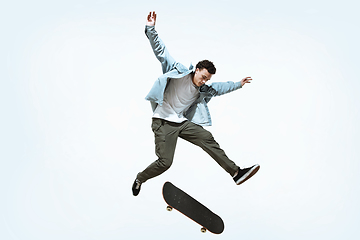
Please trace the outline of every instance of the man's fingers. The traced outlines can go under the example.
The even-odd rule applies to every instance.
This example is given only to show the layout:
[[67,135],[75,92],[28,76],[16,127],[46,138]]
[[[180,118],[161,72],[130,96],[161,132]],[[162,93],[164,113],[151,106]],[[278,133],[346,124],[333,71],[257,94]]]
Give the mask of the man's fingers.
[[148,16],[147,17],[148,21],[156,21],[156,14],[154,10],[153,12],[149,12]]

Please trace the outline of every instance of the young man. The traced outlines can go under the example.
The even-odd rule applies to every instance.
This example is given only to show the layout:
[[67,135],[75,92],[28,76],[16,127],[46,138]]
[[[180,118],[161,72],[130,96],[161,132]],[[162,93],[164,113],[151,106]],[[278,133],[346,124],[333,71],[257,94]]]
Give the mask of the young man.
[[155,55],[162,65],[163,75],[156,80],[146,99],[151,102],[153,112],[152,127],[155,137],[155,149],[158,159],[137,175],[132,187],[133,195],[137,197],[141,188],[141,184],[145,182],[149,179],[159,175],[165,171],[171,166],[178,137],[186,140],[200,147],[205,151],[226,171],[232,176],[235,183],[239,185],[247,180],[251,177],[259,170],[260,166],[256,164],[252,167],[241,169],[231,160],[226,155],[219,145],[214,139],[211,133],[201,126],[211,126],[211,120],[207,105],[211,98],[215,96],[219,96],[241,88],[244,84],[249,83],[252,79],[247,77],[238,82],[219,82],[206,85],[205,83],[210,80],[216,69],[212,62],[205,60],[201,61],[196,65],[195,69],[191,65],[189,69],[180,63],[175,61],[170,55],[166,47],[155,30],[156,16],[155,12],[150,12],[147,18],[145,33],[149,40]]

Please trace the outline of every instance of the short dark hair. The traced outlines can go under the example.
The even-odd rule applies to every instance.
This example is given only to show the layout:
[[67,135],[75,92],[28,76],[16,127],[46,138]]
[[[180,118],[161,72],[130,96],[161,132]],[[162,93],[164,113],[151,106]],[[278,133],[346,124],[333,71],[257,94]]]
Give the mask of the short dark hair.
[[207,60],[203,60],[199,62],[198,62],[196,66],[197,69],[198,67],[200,71],[201,70],[204,68],[207,69],[210,74],[214,74],[216,73],[216,69],[214,65],[211,61]]

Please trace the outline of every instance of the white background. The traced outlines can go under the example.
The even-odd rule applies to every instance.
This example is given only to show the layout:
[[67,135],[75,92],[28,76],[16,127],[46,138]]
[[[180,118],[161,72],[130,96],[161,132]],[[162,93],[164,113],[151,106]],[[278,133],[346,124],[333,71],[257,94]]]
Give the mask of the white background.
[[[0,87],[1,117],[0,158],[1,162],[0,239],[75,239],[206,239],[210,238],[233,239],[358,239],[360,215],[359,198],[360,121],[359,102],[359,19],[356,1],[264,1],[117,1],[43,1],[8,1],[1,6]],[[211,81],[238,81],[249,75],[254,81],[233,93],[211,100],[209,105],[214,125],[208,128],[231,159],[241,166],[261,165],[259,172],[245,184],[237,186],[228,174],[200,149],[179,139],[173,166],[166,173],[143,184],[140,196],[132,197],[131,186],[137,173],[155,160],[150,105],[144,98],[161,71],[161,66],[154,56],[144,32],[147,13],[154,10],[158,13],[156,29],[175,59],[187,66],[200,60],[211,59],[218,69]],[[199,225],[177,212],[168,213],[160,190],[164,181],[171,181],[221,216],[225,223],[225,230],[221,235],[201,234]]]

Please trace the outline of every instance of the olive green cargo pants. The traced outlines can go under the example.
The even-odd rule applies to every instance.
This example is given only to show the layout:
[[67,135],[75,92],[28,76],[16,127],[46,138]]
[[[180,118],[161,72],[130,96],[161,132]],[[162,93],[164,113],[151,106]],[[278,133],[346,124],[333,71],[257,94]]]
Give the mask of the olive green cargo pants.
[[155,152],[159,159],[149,165],[145,170],[137,175],[137,179],[144,183],[149,179],[157,176],[169,169],[173,161],[175,149],[178,137],[188,141],[202,148],[206,152],[225,170],[232,176],[237,172],[238,166],[226,156],[225,152],[220,147],[218,143],[214,139],[211,133],[203,128],[202,126],[195,124],[189,121],[178,123],[171,122],[161,119],[153,118],[152,127],[155,137]]

